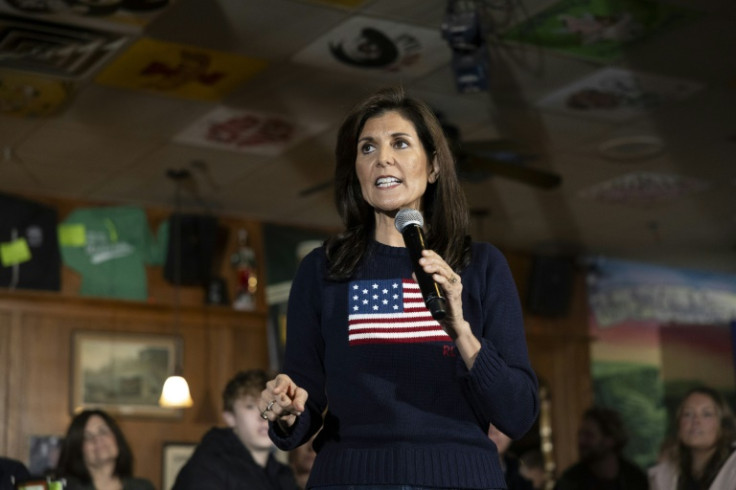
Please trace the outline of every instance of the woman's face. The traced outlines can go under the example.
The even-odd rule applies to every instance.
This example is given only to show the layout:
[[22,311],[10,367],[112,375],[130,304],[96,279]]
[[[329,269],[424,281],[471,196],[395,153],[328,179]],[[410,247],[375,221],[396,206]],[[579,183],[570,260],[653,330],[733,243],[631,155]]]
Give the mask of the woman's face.
[[84,431],[83,454],[85,465],[89,468],[101,467],[112,462],[114,464],[118,456],[118,448],[116,439],[114,434],[103,418],[97,415],[93,415],[88,420]]
[[716,444],[719,436],[720,424],[720,416],[715,401],[710,397],[701,393],[693,393],[684,401],[679,421],[679,439],[683,444],[691,449],[712,449]]
[[374,209],[377,214],[391,214],[402,208],[409,208],[421,210],[421,199],[429,183],[436,182],[438,168],[435,162],[430,163],[412,123],[395,111],[390,111],[367,120],[359,136],[357,144],[356,171],[363,197]]

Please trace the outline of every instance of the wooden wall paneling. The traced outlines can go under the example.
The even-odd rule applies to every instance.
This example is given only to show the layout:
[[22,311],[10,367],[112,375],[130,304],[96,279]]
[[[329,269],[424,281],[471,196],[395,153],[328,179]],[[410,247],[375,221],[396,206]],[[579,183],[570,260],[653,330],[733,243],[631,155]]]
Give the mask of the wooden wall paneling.
[[0,311],[0,387],[7,387],[5,388],[0,388],[0,455],[9,454],[8,439],[10,431],[8,425],[8,406],[10,393],[8,388],[11,381],[10,353],[12,349],[11,343],[12,319],[12,313],[8,311]]
[[[23,431],[25,420],[25,409],[30,398],[30,390],[34,388],[32,374],[28,371],[34,368],[34,363],[31,361],[35,347],[30,340],[34,334],[38,333],[38,328],[39,319],[38,315],[30,315],[24,310],[23,312],[13,312],[10,332],[9,369],[10,376],[6,388],[6,396],[8,397],[7,412],[5,421],[9,430],[7,441],[8,453],[17,459],[24,460],[27,453],[27,439]],[[45,374],[49,377],[54,372]]]
[[[29,439],[31,435],[63,435],[71,419],[70,406],[71,343],[74,332],[79,330],[133,332],[179,335],[183,338],[184,372],[192,388],[196,406],[183,410],[180,418],[116,416],[136,457],[136,473],[150,479],[157,485],[160,481],[162,448],[166,442],[198,442],[206,430],[220,423],[220,394],[225,383],[237,369],[245,367],[267,367],[265,333],[265,313],[241,313],[226,308],[188,307],[183,309],[179,326],[174,323],[173,308],[104,300],[40,299],[36,296],[19,294],[14,299],[0,298],[0,353],[7,354],[0,357],[0,374],[4,382],[0,387],[0,413],[3,430],[0,434],[3,454],[28,463]],[[203,406],[209,397],[213,408],[203,415]],[[207,366],[213,360],[214,370]]]
[[29,454],[31,436],[63,435],[63,429],[68,421],[70,384],[70,339],[68,333],[68,318],[43,310],[34,311],[24,310],[19,314],[23,321],[19,327],[22,339],[20,366],[17,372],[16,381],[22,384],[23,400],[18,406],[16,433],[22,437],[18,452],[23,456],[22,460],[27,461]]
[[592,389],[590,371],[590,337],[588,331],[588,312],[585,291],[584,275],[579,272],[575,278],[569,315],[558,318],[547,318],[528,315],[525,320],[530,357],[533,366],[539,377],[549,386],[551,403],[552,435],[557,476],[577,460],[577,430],[582,413],[592,402]]
[[534,367],[540,377],[549,387],[551,406],[552,432],[556,470],[558,474],[577,460],[577,429],[581,414],[591,401],[586,395],[590,392],[585,386],[589,381],[586,375],[587,366],[583,364],[588,348],[587,339],[568,337],[569,338],[533,336],[529,341],[530,356]]
[[233,367],[236,371],[259,367],[268,367],[268,352],[266,338],[266,332],[265,327],[260,329],[233,329],[232,345]]

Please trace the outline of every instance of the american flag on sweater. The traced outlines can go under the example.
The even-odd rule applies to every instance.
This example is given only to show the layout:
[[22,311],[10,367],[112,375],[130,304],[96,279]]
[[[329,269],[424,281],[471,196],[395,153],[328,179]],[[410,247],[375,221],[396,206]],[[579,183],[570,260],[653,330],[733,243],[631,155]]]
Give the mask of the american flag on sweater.
[[412,279],[385,279],[383,280],[363,280],[351,282],[348,287],[349,313],[349,345],[392,343],[413,343],[439,341],[452,341],[431,314],[425,304],[418,284]]

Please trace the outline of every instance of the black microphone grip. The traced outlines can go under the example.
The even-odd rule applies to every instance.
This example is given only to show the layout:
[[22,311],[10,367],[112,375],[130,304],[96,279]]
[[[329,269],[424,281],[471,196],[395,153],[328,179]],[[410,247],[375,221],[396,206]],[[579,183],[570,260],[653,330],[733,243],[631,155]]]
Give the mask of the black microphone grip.
[[442,291],[439,286],[428,273],[427,274],[419,263],[422,251],[426,248],[423,233],[421,227],[415,224],[408,224],[403,229],[402,233],[406,247],[409,253],[416,278],[426,304],[434,319],[439,321],[445,318],[447,311],[447,307],[446,300]]

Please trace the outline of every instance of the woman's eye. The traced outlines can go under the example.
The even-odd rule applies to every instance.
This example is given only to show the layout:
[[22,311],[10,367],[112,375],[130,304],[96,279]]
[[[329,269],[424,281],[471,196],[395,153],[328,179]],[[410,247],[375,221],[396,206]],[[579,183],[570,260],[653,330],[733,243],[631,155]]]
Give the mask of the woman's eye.
[[372,151],[373,149],[373,145],[368,143],[364,143],[360,148],[362,153],[368,153]]
[[404,148],[408,147],[408,143],[406,141],[402,140],[397,140],[394,145],[395,147],[400,148]]

